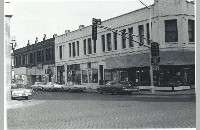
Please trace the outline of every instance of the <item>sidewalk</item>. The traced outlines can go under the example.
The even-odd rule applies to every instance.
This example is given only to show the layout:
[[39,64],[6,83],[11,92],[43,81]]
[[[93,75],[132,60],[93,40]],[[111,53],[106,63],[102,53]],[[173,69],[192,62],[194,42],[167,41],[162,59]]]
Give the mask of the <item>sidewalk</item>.
[[[147,90],[148,91],[144,91],[142,90],[138,92],[134,92],[133,95],[152,95],[167,96],[171,96],[169,95],[173,96],[188,95],[188,96],[191,95],[196,95],[195,89],[190,89],[192,90],[186,90],[172,91],[155,91],[155,93],[151,93],[151,92]],[[89,89],[91,88],[85,90],[85,92],[88,92],[97,93],[99,92],[95,89]]]

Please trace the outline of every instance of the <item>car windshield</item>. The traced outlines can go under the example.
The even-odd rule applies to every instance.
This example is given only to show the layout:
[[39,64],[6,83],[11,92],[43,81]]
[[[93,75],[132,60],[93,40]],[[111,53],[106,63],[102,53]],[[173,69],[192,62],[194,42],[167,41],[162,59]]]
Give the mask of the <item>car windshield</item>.
[[43,82],[37,82],[36,85],[45,85],[45,83]]

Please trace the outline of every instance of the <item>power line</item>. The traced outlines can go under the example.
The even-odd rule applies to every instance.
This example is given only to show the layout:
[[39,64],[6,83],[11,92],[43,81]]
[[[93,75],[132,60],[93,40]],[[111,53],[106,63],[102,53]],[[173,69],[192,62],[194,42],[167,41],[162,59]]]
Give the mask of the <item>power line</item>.
[[[104,26],[100,25],[102,26],[98,26],[96,27],[102,28],[117,34],[123,37],[124,38],[131,40],[139,44],[140,45],[141,45],[150,49],[151,49],[151,47],[144,45],[145,44],[134,40],[131,38],[129,38],[121,34],[117,33],[118,32],[122,32],[123,30],[118,31],[118,30],[113,29],[109,27]],[[139,37],[141,36],[134,35],[130,33],[124,33],[127,34],[134,36]],[[148,41],[148,39],[143,37],[143,39],[147,39]]]

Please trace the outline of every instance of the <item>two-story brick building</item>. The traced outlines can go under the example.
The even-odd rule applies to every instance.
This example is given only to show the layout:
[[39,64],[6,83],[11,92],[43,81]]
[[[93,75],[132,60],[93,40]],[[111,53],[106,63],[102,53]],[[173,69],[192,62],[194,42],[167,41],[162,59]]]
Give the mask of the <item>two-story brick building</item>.
[[[115,30],[115,32],[102,28],[98,28],[97,40],[95,43],[92,39],[92,26],[84,27],[82,24],[79,29],[71,32],[68,30],[62,35],[56,36],[55,41],[55,61],[56,81],[61,84],[65,84],[68,82],[72,82],[78,84],[82,84],[90,86],[94,86],[110,80],[125,80],[127,79],[137,85],[144,86],[150,86],[150,49],[144,46],[150,46],[149,37],[149,8],[142,8],[117,17],[102,21],[101,25],[105,27],[110,27]],[[153,5],[151,5],[151,40],[154,42],[158,42],[160,46],[160,58],[159,71],[158,73],[154,72],[154,80],[158,86],[170,86],[171,82],[175,82],[181,86],[188,86],[195,83],[195,29],[194,3],[183,0],[155,0]]]
[[35,44],[30,45],[28,42],[27,46],[16,50],[14,50],[14,66],[15,78],[17,82],[22,83],[29,86],[33,84],[37,81],[51,82],[54,78],[55,58],[55,53],[54,49],[55,39],[54,37],[49,39],[45,39],[45,36],[42,42],[37,42],[37,38]]

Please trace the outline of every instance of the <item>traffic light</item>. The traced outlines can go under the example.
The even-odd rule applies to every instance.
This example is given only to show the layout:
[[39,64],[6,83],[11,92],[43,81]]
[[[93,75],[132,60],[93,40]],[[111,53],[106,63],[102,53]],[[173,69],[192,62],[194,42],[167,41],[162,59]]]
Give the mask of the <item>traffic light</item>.
[[155,42],[152,42],[151,45],[151,56],[153,56],[151,57],[156,56],[155,53]]
[[92,38],[93,40],[97,40],[97,25],[93,24],[95,25],[92,25]]
[[101,25],[101,19],[97,19],[93,18],[92,23],[92,38],[93,40],[97,40],[97,25]]
[[154,56],[159,56],[159,44],[156,42],[152,42],[151,45],[151,54],[152,58]]
[[159,44],[157,43],[155,43],[155,55],[158,56],[159,56]]

